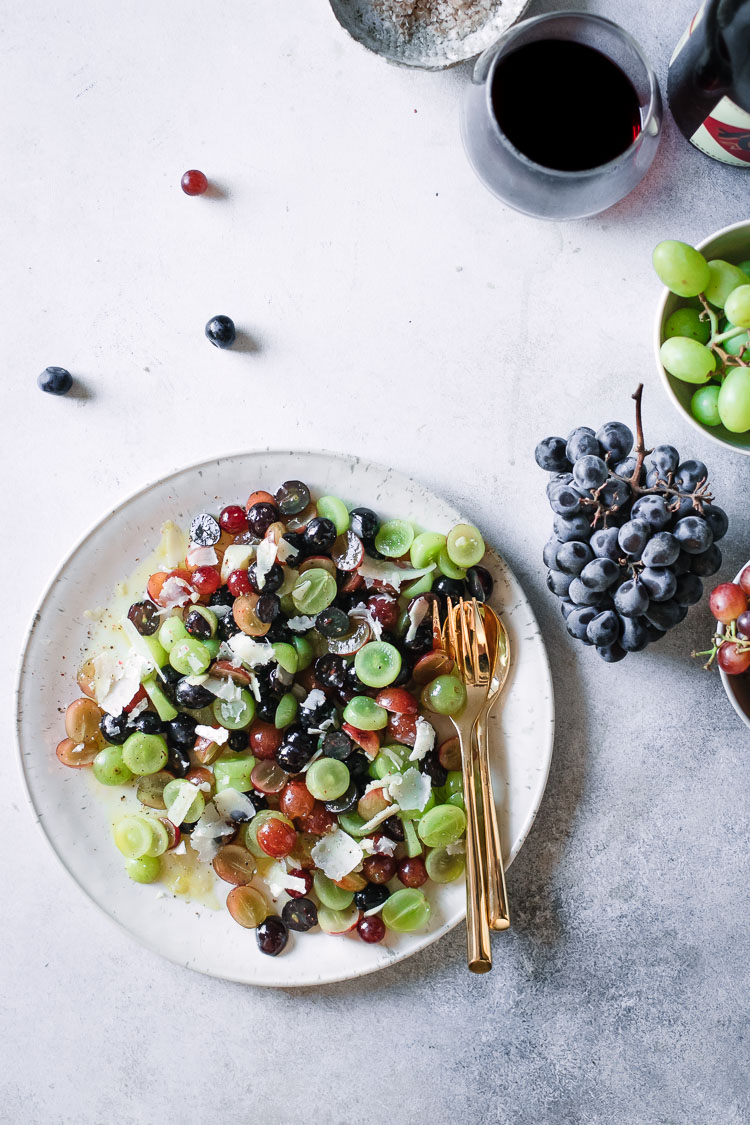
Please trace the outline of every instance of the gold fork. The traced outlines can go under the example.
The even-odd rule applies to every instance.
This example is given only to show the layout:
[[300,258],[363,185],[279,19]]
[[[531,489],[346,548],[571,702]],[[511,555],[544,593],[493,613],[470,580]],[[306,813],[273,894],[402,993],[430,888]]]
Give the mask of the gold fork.
[[[469,970],[476,973],[487,973],[492,967],[489,922],[487,868],[477,805],[472,734],[475,722],[484,706],[490,681],[488,663],[483,664],[484,685],[475,681],[473,672],[475,665],[465,656],[470,645],[463,613],[448,600],[446,626],[447,651],[455,662],[466,688],[467,702],[459,717],[450,716],[460,743],[465,805],[467,817],[466,848],[467,934],[467,956]],[[456,617],[460,618],[458,634],[456,628]]]
[[510,665],[510,645],[504,626],[492,609],[473,600],[472,604],[464,607],[464,614],[474,626],[474,641],[477,653],[476,664],[486,653],[490,667],[490,682],[485,704],[475,723],[474,734],[476,739],[480,787],[480,821],[483,825],[485,849],[488,865],[488,897],[490,926],[497,931],[508,929],[510,922],[501,843],[489,763],[487,721],[491,710],[505,685]]

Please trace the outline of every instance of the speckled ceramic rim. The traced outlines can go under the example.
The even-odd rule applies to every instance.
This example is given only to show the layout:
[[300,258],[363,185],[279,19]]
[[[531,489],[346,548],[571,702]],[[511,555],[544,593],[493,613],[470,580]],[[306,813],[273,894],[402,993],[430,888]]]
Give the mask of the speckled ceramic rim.
[[[114,512],[135,501],[153,488],[187,472],[196,472],[220,460],[246,456],[253,453],[295,457],[327,457],[337,461],[354,456],[323,450],[288,450],[269,447],[257,450],[243,450],[211,457],[177,469],[134,491],[92,525],[73,546],[46,585],[34,611],[23,642],[17,668],[16,687],[16,733],[17,761],[24,793],[40,832],[63,869],[74,883],[109,921],[118,926],[132,940],[162,957],[186,968],[184,962],[166,953],[154,943],[134,933],[92,896],[73,874],[47,832],[33,800],[24,764],[22,740],[21,689],[27,651],[40,619],[43,604],[73,557],[87,541],[100,532]],[[204,975],[254,987],[277,987],[286,988],[313,987],[338,983],[383,970],[427,948],[464,920],[466,914],[461,910],[453,920],[426,936],[422,944],[413,950],[396,951],[388,962],[359,969],[356,974],[345,973],[340,976],[329,977],[323,982],[296,982],[278,978],[252,982],[204,969],[192,969]],[[549,659],[540,633],[539,640],[546,683],[540,689],[546,688],[550,698],[551,718],[544,756],[545,766],[540,782],[538,797],[519,834],[517,846],[507,860],[506,871],[523,845],[531,829],[542,801],[548,778],[554,741],[554,694]],[[431,492],[427,487],[406,474],[393,472],[394,478]],[[392,472],[382,463],[368,462],[376,470]],[[535,624],[536,619],[529,602],[528,610]],[[502,563],[512,573],[503,558]]]
[[[561,181],[572,180],[579,181],[598,176],[623,164],[639,149],[650,134],[651,123],[661,104],[661,97],[655,73],[636,40],[620,25],[602,16],[578,10],[564,10],[547,13],[521,21],[504,33],[498,41],[483,53],[496,52],[485,81],[485,94],[487,102],[487,112],[491,127],[501,145],[510,151],[519,162]],[[592,168],[572,171],[552,168],[535,162],[518,149],[501,130],[492,106],[492,88],[495,70],[500,60],[512,46],[515,38],[530,28],[564,19],[577,19],[583,23],[599,25],[614,33],[631,48],[643,67],[648,80],[649,94],[647,111],[636,139],[622,152],[610,161]]]
[[[724,449],[729,449],[741,455],[750,456],[750,447],[739,446],[715,434],[710,427],[704,427],[678,399],[671,385],[670,377],[661,362],[660,354],[667,302],[672,294],[665,286],[657,308],[654,332],[654,341],[656,366],[668,396],[679,413],[700,433]],[[731,233],[743,231],[747,234],[748,246],[750,250],[750,220],[743,220],[722,228],[697,244],[696,248],[703,253],[707,251],[709,256],[714,242]]]
[[[741,705],[732,686],[732,681],[734,677],[729,676],[719,667],[720,675],[725,692],[736,713],[747,727],[750,728],[750,716]],[[743,572],[750,564],[750,559],[738,572],[732,582],[738,583],[740,577]],[[718,634],[723,634],[725,628],[722,623],[717,630]]]

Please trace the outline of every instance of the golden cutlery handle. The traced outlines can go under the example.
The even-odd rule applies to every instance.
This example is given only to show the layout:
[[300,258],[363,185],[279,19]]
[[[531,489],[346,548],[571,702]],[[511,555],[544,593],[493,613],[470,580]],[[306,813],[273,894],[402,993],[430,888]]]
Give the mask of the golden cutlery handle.
[[474,730],[476,738],[479,773],[479,783],[478,818],[483,830],[484,852],[487,862],[487,889],[489,925],[496,931],[509,929],[510,921],[500,834],[490,772],[486,723],[486,716],[480,716],[477,720]]
[[467,956],[469,970],[475,973],[484,973],[490,971],[492,963],[489,926],[488,921],[487,868],[479,823],[470,730],[463,734],[459,729],[458,736],[460,741],[464,794],[467,817],[466,852],[467,936]]

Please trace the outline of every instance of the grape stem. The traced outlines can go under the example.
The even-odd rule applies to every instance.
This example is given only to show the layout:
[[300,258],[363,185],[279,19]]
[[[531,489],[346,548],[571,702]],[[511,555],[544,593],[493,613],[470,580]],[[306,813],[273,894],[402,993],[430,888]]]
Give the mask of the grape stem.
[[750,346],[750,331],[735,327],[723,333],[719,332],[718,316],[712,308],[703,294],[699,294],[699,298],[704,311],[700,314],[702,320],[709,320],[711,331],[711,336],[706,346],[715,353],[725,367],[750,367],[750,363],[737,356],[730,354],[720,345],[724,342],[747,333]]
[[[591,525],[596,528],[600,520],[607,527],[607,519],[618,511],[618,505],[605,506],[599,496],[612,478],[626,483],[635,496],[652,495],[660,495],[671,500],[669,507],[673,511],[677,509],[681,500],[687,498],[691,500],[696,511],[702,514],[704,504],[711,502],[714,498],[710,491],[707,479],[702,480],[692,492],[686,492],[674,487],[674,473],[669,473],[666,480],[659,479],[655,486],[645,487],[639,483],[645,459],[652,451],[646,448],[642,420],[642,406],[643,384],[639,384],[635,393],[631,396],[635,402],[636,425],[635,464],[632,474],[626,477],[616,473],[610,468],[608,480],[593,492],[591,499],[585,498],[581,500],[581,505],[596,508]],[[609,461],[612,454],[608,453],[605,460]]]
[[691,655],[695,658],[705,656],[709,658],[703,666],[707,671],[711,667],[719,652],[722,645],[729,642],[734,643],[738,654],[742,654],[750,651],[750,640],[736,636],[736,621],[732,621],[722,634],[717,633],[712,638],[712,648],[704,651],[693,651]]

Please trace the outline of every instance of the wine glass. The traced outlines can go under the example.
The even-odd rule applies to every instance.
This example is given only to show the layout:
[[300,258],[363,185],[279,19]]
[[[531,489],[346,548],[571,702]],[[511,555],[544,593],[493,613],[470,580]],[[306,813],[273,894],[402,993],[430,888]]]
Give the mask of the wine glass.
[[[461,106],[461,132],[465,151],[477,175],[491,192],[514,209],[541,219],[577,219],[598,213],[624,198],[640,182],[650,166],[659,144],[662,114],[662,100],[656,76],[634,39],[615,23],[602,17],[576,11],[542,15],[517,24],[478,58]],[[500,61],[519,48],[545,40],[563,40],[593,48],[616,65],[632,85],[639,104],[640,129],[634,139],[619,155],[597,166],[571,171],[548,167],[529,158],[504,135],[493,108],[493,83]],[[586,104],[579,106],[572,124],[580,144],[580,131],[587,129]],[[589,91],[592,102],[599,96],[595,86]],[[595,161],[596,141],[592,135],[592,157]],[[505,91],[504,97],[513,96],[513,90]],[[539,74],[539,82],[544,82],[545,74]]]

